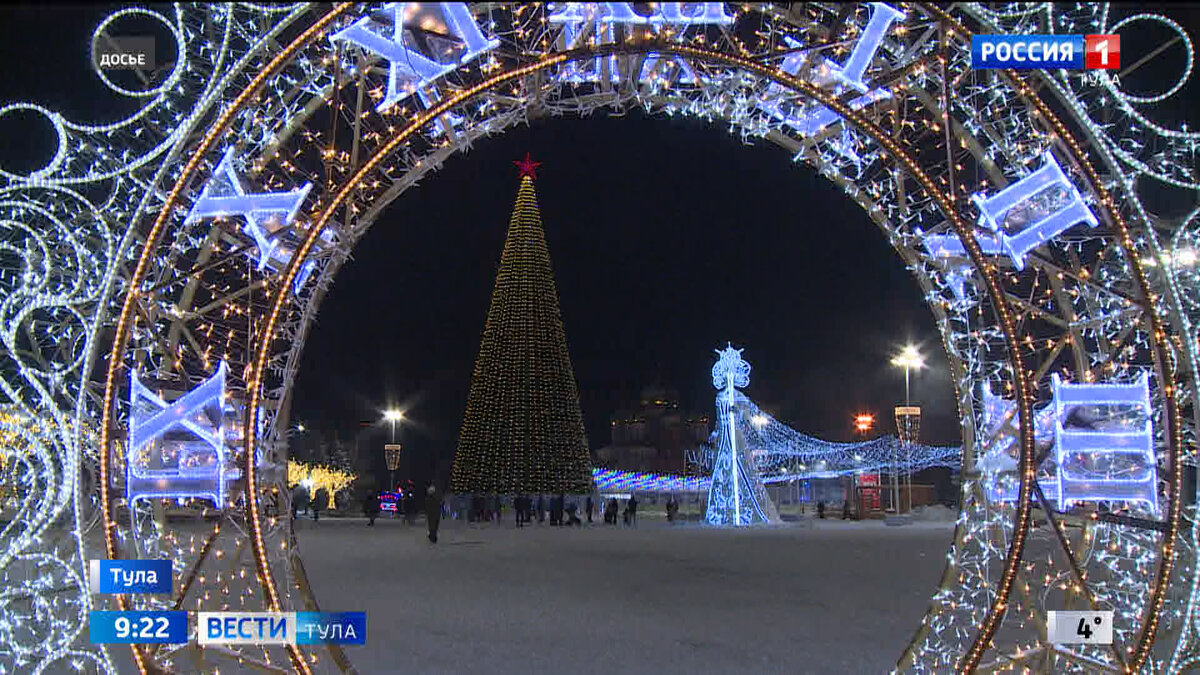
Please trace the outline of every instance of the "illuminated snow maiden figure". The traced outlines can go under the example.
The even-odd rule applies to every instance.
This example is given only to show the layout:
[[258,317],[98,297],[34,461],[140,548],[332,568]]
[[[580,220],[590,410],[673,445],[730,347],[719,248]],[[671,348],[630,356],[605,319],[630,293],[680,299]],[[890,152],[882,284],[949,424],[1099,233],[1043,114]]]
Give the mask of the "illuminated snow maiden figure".
[[776,509],[766,493],[757,469],[746,445],[742,425],[736,422],[746,414],[748,399],[734,388],[748,386],[750,365],[740,357],[742,350],[733,348],[730,344],[725,350],[716,350],[719,358],[712,368],[712,383],[719,391],[716,398],[718,414],[718,430],[717,449],[709,495],[706,519],[710,524],[743,526],[758,523],[780,523]]

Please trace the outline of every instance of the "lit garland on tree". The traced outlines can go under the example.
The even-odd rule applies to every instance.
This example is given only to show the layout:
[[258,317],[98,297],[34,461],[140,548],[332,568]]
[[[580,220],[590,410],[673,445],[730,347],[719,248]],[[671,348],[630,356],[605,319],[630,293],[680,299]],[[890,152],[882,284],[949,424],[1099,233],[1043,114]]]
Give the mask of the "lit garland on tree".
[[322,488],[326,489],[331,498],[340,491],[349,487],[357,477],[354,473],[324,466],[314,465],[289,459],[288,463],[287,484],[290,489],[307,480],[311,482],[310,490],[313,495]]
[[476,362],[451,479],[451,490],[460,493],[534,493],[587,492],[591,490],[591,469],[576,385],[565,337],[549,253],[547,249],[534,187],[536,163],[527,155],[524,161],[515,162],[521,171],[521,183],[503,252]]

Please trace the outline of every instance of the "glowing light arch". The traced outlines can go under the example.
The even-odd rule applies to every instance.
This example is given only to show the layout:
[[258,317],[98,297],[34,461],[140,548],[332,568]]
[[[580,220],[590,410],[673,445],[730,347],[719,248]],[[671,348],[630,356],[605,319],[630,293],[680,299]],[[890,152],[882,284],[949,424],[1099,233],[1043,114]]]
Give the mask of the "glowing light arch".
[[[526,40],[518,36],[515,28],[500,37],[518,45],[517,53],[527,55],[532,61],[519,60],[496,67],[502,72],[492,76],[472,65],[453,71],[454,82],[436,84],[425,102],[430,108],[398,125],[387,141],[354,135],[354,148],[371,146],[369,163],[341,171],[338,161],[328,173],[334,177],[320,184],[338,186],[314,192],[315,206],[306,212],[321,214],[305,234],[282,276],[253,280],[253,272],[247,272],[250,293],[261,280],[264,294],[272,295],[267,324],[250,340],[255,328],[248,328],[245,352],[254,352],[246,360],[251,368],[241,373],[242,382],[248,386],[247,414],[242,417],[246,447],[264,446],[270,453],[280,434],[280,415],[287,419],[285,402],[291,376],[286,372],[300,346],[280,354],[271,341],[279,329],[301,343],[324,286],[345,256],[345,248],[323,247],[321,254],[326,263],[315,270],[316,281],[300,289],[300,312],[293,309],[290,290],[303,267],[314,259],[306,258],[317,246],[325,224],[347,225],[336,221],[339,209],[345,208],[348,219],[355,204],[342,202],[361,193],[379,188],[368,183],[379,176],[372,176],[368,166],[400,165],[404,171],[398,183],[405,187],[432,167],[408,156],[411,153],[423,158],[443,156],[463,148],[473,138],[520,120],[532,105],[559,105],[576,113],[599,107],[596,101],[603,100],[606,105],[642,105],[653,110],[657,104],[644,95],[637,77],[632,91],[613,86],[610,77],[600,77],[594,91],[575,93],[552,101],[540,98],[558,67],[567,64],[618,63],[653,53],[657,64],[679,62],[698,73],[719,91],[709,99],[693,92],[695,98],[679,97],[693,107],[677,102],[665,110],[729,120],[748,136],[772,139],[818,165],[863,205],[889,236],[915,274],[938,318],[955,373],[962,413],[969,423],[964,424],[964,448],[974,447],[979,404],[972,386],[981,379],[1001,374],[1014,381],[1020,421],[1020,467],[1023,476],[1017,508],[988,505],[964,506],[963,522],[957,531],[947,578],[956,566],[968,578],[971,572],[971,536],[978,533],[968,525],[980,519],[984,527],[1000,529],[999,540],[1010,552],[1005,557],[1000,594],[987,598],[990,592],[981,590],[982,598],[970,598],[965,591],[973,580],[947,583],[938,596],[960,599],[965,606],[990,609],[982,619],[982,630],[975,629],[980,617],[937,608],[938,599],[903,660],[902,666],[944,668],[954,664],[937,659],[959,658],[952,653],[957,643],[939,644],[943,632],[970,631],[975,635],[962,664],[965,670],[979,663],[985,648],[995,636],[1002,609],[1010,603],[1007,593],[1021,563],[1021,552],[1029,529],[1031,485],[1029,483],[1034,467],[1034,439],[1031,431],[1033,398],[1038,395],[1026,380],[1042,382],[1055,365],[1058,352],[1070,344],[1075,376],[1082,378],[1093,364],[1111,366],[1105,375],[1128,376],[1129,364],[1106,357],[1102,360],[1087,352],[1084,330],[1070,327],[1054,347],[1023,347],[1014,325],[1014,316],[1019,315],[1023,323],[1031,323],[1030,310],[1008,298],[1029,276],[1008,273],[1006,264],[986,256],[967,225],[967,194],[959,194],[965,185],[961,176],[956,180],[953,140],[970,146],[971,157],[986,156],[986,150],[997,153],[990,165],[980,162],[982,169],[998,183],[1021,176],[1023,171],[1038,167],[1025,162],[1036,153],[1002,146],[999,142],[983,148],[988,139],[969,127],[984,122],[1040,147],[1056,147],[1075,184],[1080,185],[1077,174],[1082,174],[1088,196],[1105,225],[1117,233],[1108,239],[1126,253],[1128,269],[1118,275],[1112,261],[1099,259],[1083,269],[1112,274],[1114,290],[1132,289],[1129,295],[1152,298],[1152,306],[1141,315],[1150,329],[1133,328],[1135,335],[1148,335],[1146,354],[1134,358],[1135,364],[1153,361],[1160,366],[1157,380],[1166,384],[1156,392],[1156,405],[1167,422],[1165,434],[1166,464],[1170,467],[1167,489],[1171,497],[1167,525],[1171,529],[1157,546],[1153,538],[1144,538],[1096,528],[1096,539],[1124,540],[1134,547],[1162,554],[1161,562],[1121,559],[1119,564],[1132,563],[1135,571],[1113,568],[1128,577],[1149,563],[1157,570],[1154,587],[1126,601],[1139,618],[1125,620],[1120,633],[1126,636],[1137,627],[1137,637],[1133,648],[1133,666],[1146,661],[1157,630],[1160,611],[1168,587],[1176,539],[1174,538],[1181,514],[1179,497],[1180,439],[1184,436],[1183,422],[1174,396],[1180,387],[1188,387],[1195,398],[1195,385],[1173,371],[1177,358],[1194,374],[1194,344],[1177,349],[1165,344],[1169,335],[1191,335],[1188,313],[1180,311],[1177,298],[1181,290],[1170,266],[1153,288],[1166,291],[1154,293],[1141,263],[1143,249],[1160,252],[1153,232],[1136,240],[1117,210],[1120,204],[1135,203],[1135,211],[1141,207],[1126,185],[1119,199],[1110,194],[1065,126],[1032,94],[1030,87],[1015,77],[1005,73],[985,78],[986,83],[1004,81],[1003,86],[992,86],[987,95],[999,94],[1000,107],[1024,112],[1024,127],[1015,130],[1005,127],[1006,122],[972,116],[958,103],[957,86],[955,101],[958,108],[950,108],[948,86],[941,88],[947,118],[930,118],[942,121],[947,143],[930,151],[920,145],[921,137],[914,131],[911,143],[902,125],[898,139],[888,134],[887,114],[870,104],[856,110],[855,93],[845,97],[819,88],[805,79],[806,73],[801,67],[791,74],[773,65],[783,51],[775,48],[786,43],[788,38],[805,36],[787,27],[805,23],[819,28],[826,19],[819,7],[810,10],[811,17],[791,13],[771,7],[747,6],[737,10],[738,20],[756,21],[772,36],[763,52],[752,57],[744,44],[738,52],[736,42],[724,32],[719,46],[725,50],[694,46],[692,41],[703,29],[683,28],[665,41],[623,43],[559,50],[548,47],[550,33],[535,19],[522,19],[519,12],[512,13],[514,26],[525,26],[532,32]],[[206,176],[201,164],[215,165],[221,148],[215,142],[228,133],[242,141],[248,178],[263,190],[284,190],[298,187],[298,184],[283,185],[289,173],[271,165],[295,160],[285,155],[279,162],[271,159],[289,148],[288,140],[305,132],[305,116],[319,113],[323,108],[341,105],[341,89],[334,85],[331,105],[320,83],[329,77],[328,69],[312,68],[314,56],[330,55],[330,49],[320,47],[322,31],[329,28],[332,32],[361,17],[351,5],[340,5],[311,24],[304,24],[303,5],[262,16],[284,17],[272,29],[272,34],[299,34],[266,64],[253,60],[265,52],[264,43],[251,41],[239,62],[221,80],[223,87],[204,99],[206,106],[219,101],[229,101],[198,146],[185,142],[186,131],[194,131],[203,115],[192,116],[187,129],[181,126],[173,135],[174,144],[164,142],[161,147],[169,146],[176,163],[166,162],[150,184],[165,188],[165,183],[174,183],[165,199],[153,198],[149,189],[137,208],[121,212],[129,213],[132,234],[144,221],[145,204],[154,203],[160,210],[132,276],[132,287],[138,291],[127,295],[117,323],[117,338],[107,370],[110,371],[102,407],[106,447],[111,438],[114,395],[123,384],[113,377],[129,356],[125,344],[134,322],[143,311],[142,323],[154,324],[156,319],[145,307],[155,308],[156,291],[171,281],[155,248],[166,241],[164,234],[176,234],[176,243],[194,249],[203,245],[185,240],[189,234],[169,223],[177,223],[174,207],[185,207],[202,188]],[[903,215],[895,212],[913,206],[906,196],[897,200],[894,193],[870,194],[871,178],[863,178],[879,158],[863,157],[880,153],[871,143],[876,143],[917,182],[929,203],[916,205],[941,210],[952,229],[946,230],[944,224],[934,234],[953,231],[962,244],[970,265],[982,277],[987,296],[946,294],[951,285],[950,268],[937,258],[919,253],[918,238],[901,228],[886,225]],[[957,17],[951,17],[938,7],[915,5],[904,10],[914,16],[905,26],[911,33],[889,46],[899,48],[900,56],[888,62],[900,61],[903,66],[882,73],[889,79],[886,85],[900,94],[890,99],[918,99],[926,93],[923,83],[935,78],[937,61],[962,71],[961,40],[970,38]],[[265,558],[268,536],[263,536],[264,513],[259,502],[258,469],[253,460],[255,453],[243,452],[251,499],[245,500],[258,573],[267,599],[265,606],[278,607],[285,598],[273,582],[272,563]],[[760,102],[798,107],[801,111],[832,110],[850,123],[833,125],[816,137],[798,138],[789,134],[787,123],[760,107],[747,113],[746,108]],[[960,340],[955,326],[965,326],[969,338],[984,341],[998,336],[984,321],[973,324],[970,318],[973,306],[982,317],[988,303],[1001,317],[1003,337],[1015,365],[1006,370],[980,355],[988,350]],[[305,106],[259,96],[263,86],[286,80],[289,69],[317,75],[312,82],[300,82],[300,90],[313,94]],[[118,536],[133,537],[136,542],[146,538],[131,527],[128,532],[118,529],[109,512],[114,504],[109,494],[108,453],[100,453],[106,542],[110,555],[115,550]],[[1137,303],[1120,305],[1081,279],[1072,278],[1066,290],[1091,295],[1103,308],[1131,314],[1116,321],[1128,324],[1137,316]],[[1185,627],[1168,667],[1178,668],[1195,658],[1194,638],[1190,632],[1195,613],[1195,594],[1190,595]],[[1067,664],[1077,668],[1078,658],[1107,660],[1111,664],[1125,665],[1121,652],[1090,652],[1083,655],[1055,654],[1042,646],[1038,653],[1064,659]],[[349,81],[359,83],[360,96],[371,65],[364,58],[343,60],[340,52],[332,52],[337,68],[358,69]],[[1034,614],[1044,607],[1032,601],[1009,615],[1013,622],[1037,624]],[[211,10],[227,18],[226,45],[238,11],[259,11],[242,6]],[[1079,575],[1079,566],[1069,544],[1063,545],[1069,559],[1065,576]],[[852,12],[848,19],[852,26],[869,25],[870,11]],[[53,171],[46,169],[30,179],[34,189],[53,178]],[[500,93],[486,101],[495,107],[482,113],[472,107],[492,91]],[[346,247],[370,225],[361,219],[347,237]],[[308,666],[298,651],[291,651],[293,667],[306,671]],[[1124,175],[1118,158],[1106,157],[1108,171]],[[1052,287],[1055,279],[1043,270],[1031,272],[1034,284],[1045,277]],[[491,13],[510,11],[495,7],[474,10],[474,15],[491,17]],[[178,312],[192,309],[178,298],[166,308]],[[1159,316],[1170,316],[1174,333],[1166,331]],[[162,657],[135,651],[140,666],[148,656],[157,660]],[[1093,137],[1103,148],[1117,147],[1099,135]],[[1060,85],[1070,101],[1075,82]],[[149,349],[145,335],[135,337],[139,349]],[[984,555],[979,564],[981,569],[998,560]],[[1015,664],[1019,658],[1028,658],[1019,651],[1005,656]],[[930,46],[935,36],[948,46],[935,50]],[[109,282],[115,277],[116,265],[105,267]],[[1076,118],[1075,124],[1094,134],[1094,128]],[[972,101],[970,87],[962,87],[963,100]],[[76,418],[88,409],[80,396]],[[1023,366],[1023,359],[1028,358],[1031,366],[1041,359],[1041,366],[1036,369]],[[937,169],[939,152],[944,152],[945,169]],[[520,81],[510,94],[498,88]],[[269,392],[263,389],[282,379],[282,386]],[[195,381],[202,374],[197,368],[187,373]],[[1093,602],[1087,583],[1081,595]],[[944,171],[941,175],[930,175],[925,167]],[[1019,337],[1045,339],[1028,331]],[[400,158],[390,157],[393,149],[403,149]],[[1063,296],[1062,289],[1052,291],[1054,301]],[[1052,563],[1040,567],[1063,573]],[[1019,13],[1014,20],[1029,21],[1028,15]],[[182,155],[191,157],[182,168],[179,166]],[[969,10],[991,21],[983,10]],[[184,16],[178,9],[179,23],[186,27]],[[940,187],[939,180],[947,179],[948,190]],[[1031,615],[1028,622],[1021,616],[1027,608]],[[282,120],[284,124],[272,127],[270,120]],[[897,178],[901,192],[907,179]],[[253,306],[248,303],[250,318],[256,316]],[[1066,304],[1074,311],[1068,291]],[[301,565],[297,582],[303,585]],[[1052,259],[1057,250],[1044,251]],[[873,68],[874,78],[878,78],[880,69]],[[435,122],[439,131],[428,131]],[[54,168],[63,162],[56,156]],[[222,229],[210,226],[210,234]],[[69,155],[79,150],[70,145]],[[355,110],[356,129],[360,112]],[[494,127],[486,121],[500,120]],[[912,50],[906,62],[903,53]],[[515,100],[502,102],[503,95]],[[1035,267],[1049,263],[1042,259]],[[1026,562],[1032,572],[1035,563]],[[1007,649],[1011,639],[999,648]],[[269,365],[280,360],[284,365]]]

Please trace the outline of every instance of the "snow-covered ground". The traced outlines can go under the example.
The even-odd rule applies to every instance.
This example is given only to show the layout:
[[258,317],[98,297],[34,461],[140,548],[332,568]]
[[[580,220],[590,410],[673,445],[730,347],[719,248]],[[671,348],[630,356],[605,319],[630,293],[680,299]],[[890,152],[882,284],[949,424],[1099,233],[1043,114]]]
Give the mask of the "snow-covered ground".
[[299,521],[297,534],[311,583],[323,610],[368,612],[368,644],[347,649],[359,673],[799,673],[887,673],[912,636],[943,569],[952,523],[921,522],[890,528],[880,522],[822,521],[740,531],[713,529],[694,524],[669,526],[661,519],[644,518],[636,529],[597,524],[583,529],[536,526],[516,530],[509,513],[504,525],[444,521],[438,545],[426,542],[423,522],[410,527],[397,520],[383,520],[370,529],[362,519]]

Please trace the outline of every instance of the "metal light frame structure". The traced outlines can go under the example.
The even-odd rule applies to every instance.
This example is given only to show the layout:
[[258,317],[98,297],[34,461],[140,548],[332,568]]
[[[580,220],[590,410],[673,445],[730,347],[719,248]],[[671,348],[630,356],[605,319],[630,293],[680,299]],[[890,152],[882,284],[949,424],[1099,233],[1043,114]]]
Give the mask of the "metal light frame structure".
[[[1174,21],[1143,13],[1112,20],[1108,4],[894,5],[664,3],[647,11],[622,3],[535,5],[428,3],[401,6],[243,3],[118,10],[95,33],[133,15],[153,19],[174,39],[178,57],[161,79],[138,91],[96,72],[115,93],[144,102],[127,120],[87,126],[29,102],[0,106],[0,113],[41,115],[54,129],[59,146],[43,168],[23,175],[0,169],[0,335],[7,358],[0,367],[0,404],[20,420],[2,428],[18,438],[4,464],[23,467],[25,499],[0,535],[0,668],[22,671],[79,665],[112,672],[111,654],[86,642],[86,610],[104,604],[87,594],[87,559],[136,555],[174,560],[180,589],[171,600],[117,597],[115,607],[291,611],[314,604],[281,500],[291,390],[304,342],[325,292],[357,241],[399,195],[472,143],[536,116],[643,110],[719,122],[748,142],[771,142],[832,180],[865,209],[914,274],[941,331],[963,421],[963,504],[942,581],[897,668],[919,672],[1033,670],[1179,672],[1200,665],[1200,578],[1195,573],[1195,496],[1182,494],[1183,466],[1194,465],[1198,402],[1196,321],[1200,316],[1200,209],[1172,219],[1150,213],[1139,192],[1147,183],[1200,193],[1194,169],[1200,134],[1155,123],[1153,106],[1179,93],[1192,73],[1192,41]],[[1160,517],[1132,504],[1123,522],[1100,519],[1094,504],[1059,512],[1037,484],[1034,406],[1050,399],[1050,379],[1127,384],[1151,370]],[[130,369],[154,378],[156,396],[168,404],[210,378],[220,362],[229,363],[226,385],[245,405],[231,458],[244,472],[244,488],[223,499],[216,524],[183,528],[156,516],[163,504],[125,503],[119,463],[128,432]],[[976,71],[970,69],[971,33],[1113,33],[1147,21],[1175,30],[1188,58],[1177,84],[1158,94],[1132,94],[1108,73]],[[309,672],[351,667],[341,650],[243,646],[225,649],[195,646],[133,647],[139,670],[241,667]],[[987,438],[981,393],[984,381],[1013,402],[1019,439],[1011,447],[1021,478],[1015,501],[990,500],[976,465]],[[1066,647],[1045,642],[1045,611],[1099,606],[1115,610],[1115,645]],[[1009,220],[1011,200],[1026,200],[1036,218]],[[1056,183],[1054,195],[1026,191],[1034,175]],[[202,199],[240,199],[226,218]],[[1060,203],[1084,218],[1073,224],[1053,217]],[[1031,529],[1034,513],[1051,527]]]

